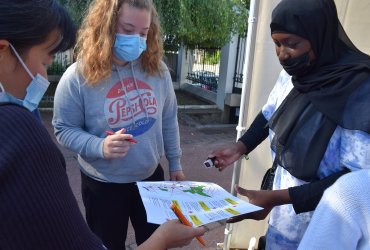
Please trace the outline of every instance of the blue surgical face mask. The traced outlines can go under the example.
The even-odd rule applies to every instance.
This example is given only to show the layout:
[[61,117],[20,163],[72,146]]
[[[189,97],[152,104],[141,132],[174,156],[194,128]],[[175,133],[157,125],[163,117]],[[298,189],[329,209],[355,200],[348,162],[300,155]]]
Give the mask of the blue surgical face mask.
[[11,49],[12,49],[19,61],[31,78],[32,79],[26,90],[26,95],[24,99],[22,100],[17,99],[17,100],[22,101],[22,106],[23,106],[32,112],[33,111],[37,108],[50,83],[47,79],[45,79],[42,75],[38,74],[34,77],[19,55],[13,46],[10,44]]
[[120,34],[116,33],[116,39],[114,45],[114,49],[113,47],[114,54],[118,59],[122,61],[129,62],[133,61],[140,57],[141,53],[146,50],[146,39],[137,34],[133,35]]

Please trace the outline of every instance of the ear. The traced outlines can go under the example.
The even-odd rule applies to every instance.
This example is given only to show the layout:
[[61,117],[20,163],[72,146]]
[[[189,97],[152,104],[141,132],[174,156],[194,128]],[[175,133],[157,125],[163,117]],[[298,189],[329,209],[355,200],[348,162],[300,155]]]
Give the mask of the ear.
[[1,39],[0,40],[0,53],[6,51],[9,47],[9,42],[7,40]]
[[4,52],[7,52],[9,48],[9,42],[7,40],[1,39],[0,40],[0,60],[2,60],[4,56]]

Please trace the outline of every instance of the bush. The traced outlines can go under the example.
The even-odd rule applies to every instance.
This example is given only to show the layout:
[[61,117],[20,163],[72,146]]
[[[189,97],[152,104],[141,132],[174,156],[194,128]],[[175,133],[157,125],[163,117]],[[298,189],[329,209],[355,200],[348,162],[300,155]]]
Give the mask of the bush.
[[48,67],[47,71],[48,75],[59,75],[63,74],[66,69],[61,63],[57,61],[53,61],[53,63]]
[[205,53],[204,64],[208,64],[213,65],[218,64],[220,61],[220,57],[221,53],[220,50],[206,50]]

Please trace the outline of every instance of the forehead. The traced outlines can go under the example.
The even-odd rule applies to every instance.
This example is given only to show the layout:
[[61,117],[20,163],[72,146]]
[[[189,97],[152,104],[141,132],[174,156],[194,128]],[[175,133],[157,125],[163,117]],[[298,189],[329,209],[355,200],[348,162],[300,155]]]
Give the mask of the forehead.
[[303,41],[308,41],[308,40],[300,36],[294,34],[288,33],[282,33],[276,32],[271,35],[272,39],[280,41],[285,40]]
[[63,37],[59,29],[55,29],[49,34],[47,40],[46,38],[45,44],[46,48],[51,49],[49,50],[54,50],[62,41]]
[[121,7],[119,11],[118,20],[118,24],[121,25],[128,25],[133,26],[139,28],[149,28],[151,20],[151,15],[149,10],[145,9],[138,8],[128,5],[130,4],[124,3]]

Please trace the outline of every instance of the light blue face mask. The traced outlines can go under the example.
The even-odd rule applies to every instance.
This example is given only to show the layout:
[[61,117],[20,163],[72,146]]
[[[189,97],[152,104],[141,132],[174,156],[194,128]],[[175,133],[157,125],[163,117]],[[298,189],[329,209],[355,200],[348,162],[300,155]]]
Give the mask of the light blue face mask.
[[25,64],[20,56],[15,49],[11,44],[9,44],[19,61],[23,67],[32,79],[26,90],[26,95],[24,99],[22,100],[17,99],[13,97],[15,100],[8,100],[15,103],[16,99],[20,105],[20,101],[22,106],[23,106],[32,112],[33,111],[37,108],[50,83],[50,82],[41,75],[39,73],[35,76],[34,77],[28,68]]
[[118,59],[122,61],[129,62],[136,60],[142,53],[142,52],[146,50],[146,39],[137,34],[133,35],[120,34],[116,33],[116,39],[114,45],[114,49],[113,47],[114,54]]

